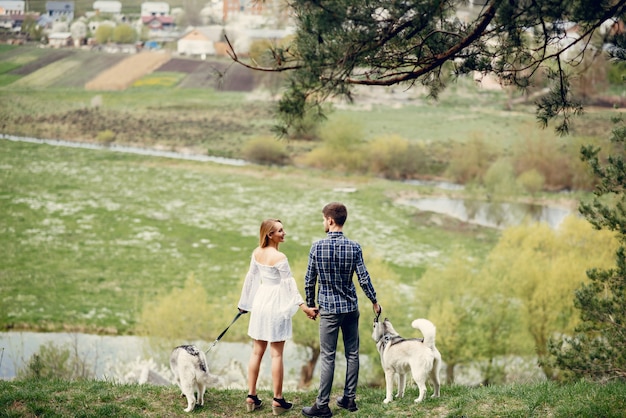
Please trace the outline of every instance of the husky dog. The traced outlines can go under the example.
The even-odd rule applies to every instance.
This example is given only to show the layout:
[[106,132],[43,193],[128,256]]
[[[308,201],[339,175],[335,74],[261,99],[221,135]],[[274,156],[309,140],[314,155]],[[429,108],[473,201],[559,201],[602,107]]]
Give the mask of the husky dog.
[[[187,408],[183,410],[190,413],[197,404],[202,406],[204,403],[204,393],[207,387],[214,383],[215,378],[209,374],[205,353],[193,345],[182,345],[174,348],[170,356],[170,367],[174,375],[175,380],[183,394],[187,399]],[[198,395],[197,403],[194,393],[197,389]]]
[[397,397],[403,397],[406,385],[406,375],[410,372],[419,389],[419,396],[414,402],[421,402],[427,393],[426,382],[430,375],[434,388],[434,393],[431,397],[439,397],[440,384],[439,371],[442,362],[440,354],[435,345],[436,328],[433,323],[426,319],[417,319],[412,322],[412,327],[421,331],[425,338],[404,339],[395,331],[390,321],[386,317],[382,322],[374,321],[372,337],[376,342],[377,351],[380,355],[382,367],[385,373],[386,389],[386,396],[383,403],[390,403],[393,399],[393,384],[394,376],[398,374],[398,388]]

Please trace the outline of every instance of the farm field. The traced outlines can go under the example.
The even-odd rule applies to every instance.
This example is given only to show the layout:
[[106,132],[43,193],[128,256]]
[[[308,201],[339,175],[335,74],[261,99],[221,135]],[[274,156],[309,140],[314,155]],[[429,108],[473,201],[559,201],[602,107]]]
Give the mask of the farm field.
[[[3,46],[0,50],[0,84],[3,101],[0,105],[0,116],[4,134],[144,146],[227,157],[242,158],[243,146],[255,137],[273,137],[275,102],[273,98],[278,89],[274,75],[256,73],[226,59],[197,60],[173,56],[158,65],[145,65],[144,70],[123,84],[128,87],[122,91],[100,90],[86,91],[83,87],[98,77],[104,77],[103,84],[120,81],[121,75],[104,76],[113,67],[128,64],[141,57],[82,50],[54,50],[40,48]],[[482,141],[505,150],[529,140],[562,141],[551,128],[543,129],[537,122],[532,104],[515,106],[511,111],[504,109],[512,92],[486,88],[468,78],[454,83],[442,93],[438,101],[429,100],[419,88],[406,91],[392,88],[355,90],[355,103],[333,102],[329,120],[340,119],[341,124],[354,123],[365,141],[383,136],[398,135],[412,142],[445,144]],[[572,125],[572,134],[581,138],[596,135],[606,138],[610,129],[611,112],[588,109],[583,116],[575,119]],[[283,140],[289,156],[295,158],[319,146],[320,141]]]

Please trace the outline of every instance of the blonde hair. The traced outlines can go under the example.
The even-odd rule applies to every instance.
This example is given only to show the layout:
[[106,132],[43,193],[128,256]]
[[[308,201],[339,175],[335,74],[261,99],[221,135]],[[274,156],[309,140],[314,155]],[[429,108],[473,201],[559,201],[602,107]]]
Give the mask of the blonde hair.
[[270,218],[263,221],[260,227],[260,236],[259,245],[262,249],[268,246],[269,240],[269,235],[276,230],[274,227],[276,223],[283,223],[278,219],[274,219]]

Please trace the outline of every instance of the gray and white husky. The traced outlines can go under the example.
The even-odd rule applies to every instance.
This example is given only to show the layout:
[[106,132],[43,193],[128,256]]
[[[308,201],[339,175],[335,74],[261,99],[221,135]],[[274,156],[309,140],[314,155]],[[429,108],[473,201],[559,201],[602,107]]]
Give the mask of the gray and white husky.
[[[205,353],[193,345],[182,345],[173,349],[170,358],[170,367],[174,375],[175,381],[178,385],[182,393],[187,399],[187,407],[183,410],[190,413],[195,407],[196,403],[201,406],[204,405],[204,393],[207,387],[216,383],[216,376],[210,375],[206,358]],[[195,391],[199,394],[196,402]]]
[[436,328],[433,323],[426,319],[421,318],[412,321],[412,327],[421,331],[424,338],[403,339],[395,330],[389,320],[385,318],[383,322],[375,321],[373,329],[372,337],[376,342],[377,351],[379,352],[382,366],[385,374],[386,388],[386,396],[383,403],[390,403],[393,399],[393,382],[396,374],[398,378],[398,388],[397,397],[403,397],[406,385],[406,375],[410,372],[419,389],[419,397],[413,402],[421,402],[427,393],[426,382],[429,376],[434,386],[434,393],[431,397],[439,397],[440,392],[440,381],[439,372],[442,360],[441,355],[435,345]]

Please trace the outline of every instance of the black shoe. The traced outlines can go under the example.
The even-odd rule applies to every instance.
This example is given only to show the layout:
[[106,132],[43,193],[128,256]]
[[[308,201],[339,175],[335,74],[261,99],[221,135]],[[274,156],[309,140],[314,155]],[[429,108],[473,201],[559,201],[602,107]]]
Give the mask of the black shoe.
[[307,417],[311,417],[328,418],[332,417],[332,412],[328,406],[326,405],[322,407],[318,407],[316,402],[312,407],[306,407],[302,409],[302,414]]
[[357,411],[359,409],[358,408],[354,399],[352,398],[342,397],[338,397],[337,400],[337,404],[338,406],[351,412]]
[[272,405],[272,411],[275,416],[279,415],[291,409],[293,405],[292,403],[286,402],[284,398],[274,398],[272,399],[276,402],[280,404],[278,405],[280,406]]
[[247,402],[247,399],[246,402],[246,408],[248,412],[252,412],[256,410],[257,409],[261,408],[262,405],[262,401],[255,395],[248,394],[247,398],[251,399],[254,402]]

